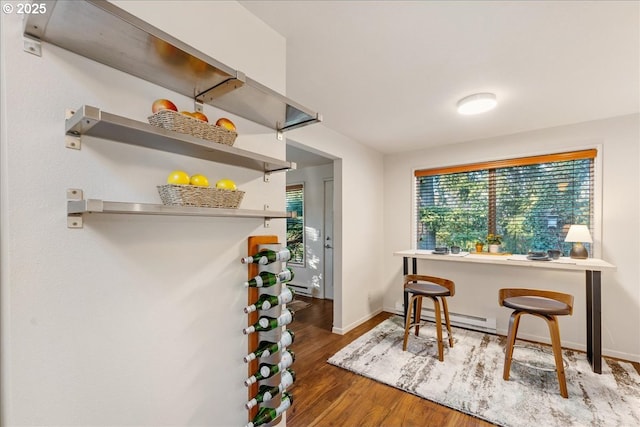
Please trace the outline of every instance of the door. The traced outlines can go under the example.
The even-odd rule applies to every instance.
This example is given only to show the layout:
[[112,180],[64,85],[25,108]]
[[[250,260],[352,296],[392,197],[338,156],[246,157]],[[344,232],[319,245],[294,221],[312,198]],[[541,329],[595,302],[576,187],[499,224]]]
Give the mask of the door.
[[333,275],[333,249],[334,245],[333,236],[333,180],[325,180],[324,183],[324,245],[324,269],[323,273],[324,281],[324,298],[333,300],[334,296]]

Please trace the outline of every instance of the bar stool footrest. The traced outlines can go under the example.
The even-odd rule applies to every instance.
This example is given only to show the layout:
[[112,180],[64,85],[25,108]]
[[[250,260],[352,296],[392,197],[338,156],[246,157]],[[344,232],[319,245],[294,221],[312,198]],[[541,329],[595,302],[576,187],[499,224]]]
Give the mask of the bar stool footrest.
[[[426,326],[433,326],[435,329],[435,322],[433,322],[428,320],[424,320],[419,323],[411,323],[409,326],[409,330],[410,330],[416,326],[418,326],[422,328]],[[443,340],[448,340],[452,338],[452,336],[447,329],[445,324],[443,324],[442,327],[442,331],[447,334],[446,335],[446,339],[443,335]],[[426,340],[431,341],[437,342],[437,338],[433,337],[418,337]]]

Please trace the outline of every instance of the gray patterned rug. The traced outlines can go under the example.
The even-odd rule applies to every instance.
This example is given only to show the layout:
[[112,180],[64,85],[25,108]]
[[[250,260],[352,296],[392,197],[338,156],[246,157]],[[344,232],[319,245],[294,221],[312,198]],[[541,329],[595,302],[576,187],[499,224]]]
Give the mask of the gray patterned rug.
[[[437,360],[437,344],[428,338],[436,336],[433,324],[421,328],[419,337],[410,334],[407,352],[402,352],[403,328],[402,316],[394,316],[352,342],[329,359],[329,363],[421,397],[499,425],[508,426],[618,426],[623,427],[640,426],[640,376],[631,364],[603,358],[602,374],[593,374],[584,353],[564,350],[569,400],[560,396],[555,372],[547,372],[513,363],[509,382],[502,379],[504,356],[506,338],[453,327],[454,347],[449,349],[445,339],[444,363]],[[531,347],[544,348],[527,343],[525,347],[514,349],[514,359],[529,360],[523,352],[531,351]],[[553,357],[548,353],[543,351],[538,364],[553,366]]]

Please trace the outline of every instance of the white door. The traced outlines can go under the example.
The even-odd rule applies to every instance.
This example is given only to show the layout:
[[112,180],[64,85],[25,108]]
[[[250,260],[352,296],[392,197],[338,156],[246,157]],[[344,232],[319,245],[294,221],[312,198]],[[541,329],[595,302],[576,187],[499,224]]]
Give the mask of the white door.
[[334,296],[333,273],[333,246],[334,248],[333,234],[333,180],[324,180],[324,234],[324,269],[323,273],[324,281],[324,298],[333,300]]

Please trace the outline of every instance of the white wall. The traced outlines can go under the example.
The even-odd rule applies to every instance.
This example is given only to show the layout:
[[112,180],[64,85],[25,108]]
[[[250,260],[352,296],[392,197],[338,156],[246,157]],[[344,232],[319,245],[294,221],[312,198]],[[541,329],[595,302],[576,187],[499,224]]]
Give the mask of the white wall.
[[[284,210],[285,174],[276,174],[265,184],[261,173],[105,141],[84,141],[81,152],[64,148],[64,110],[87,104],[144,122],[154,99],[168,96],[182,109],[193,109],[192,100],[44,43],[42,58],[22,51],[22,23],[19,15],[2,14],[1,262],[2,378],[1,424],[9,426],[44,425],[84,426],[129,425],[219,426],[242,425],[246,422],[246,365],[241,361],[247,350],[247,338],[240,332],[246,324],[246,293],[241,284],[248,274],[238,259],[246,253],[246,240],[249,235],[275,234],[284,239],[284,221],[274,220],[268,230],[259,219],[94,215],[86,217],[84,229],[66,228],[66,188],[81,187],[88,198],[159,203],[155,185],[164,183],[167,173],[175,168],[233,179],[247,193],[242,208],[261,209],[266,202],[274,209]],[[285,40],[235,2],[153,2],[126,2],[117,3],[189,44],[282,93],[285,87]],[[285,147],[270,131],[243,136],[243,123],[238,123],[240,135],[236,145],[284,159]],[[209,118],[224,114],[205,105]]]
[[[450,165],[548,152],[566,151],[586,146],[601,145],[603,198],[602,203],[602,236],[593,236],[600,241],[601,257],[617,266],[616,272],[602,272],[602,336],[603,354],[640,362],[640,272],[637,267],[640,256],[640,240],[629,236],[637,236],[640,231],[640,209],[637,195],[640,187],[639,143],[640,139],[640,114],[620,117],[441,147],[428,150],[385,156],[384,187],[385,200],[384,241],[384,284],[385,288],[384,305],[386,310],[393,311],[402,299],[401,281],[402,259],[391,255],[394,251],[413,248],[411,238],[413,169]],[[456,282],[456,294],[448,307],[454,312],[497,318],[498,332],[506,333],[510,311],[497,305],[498,289],[506,286],[549,288],[573,294],[575,298],[574,315],[560,319],[563,345],[579,349],[585,349],[585,274],[570,272],[535,271],[510,267],[464,265],[423,261],[418,263],[418,272],[439,275],[450,278]],[[548,343],[546,324],[535,320],[521,324],[522,335]]]
[[304,266],[289,265],[295,273],[293,283],[307,287],[314,297],[324,298],[324,245],[325,241],[324,230],[324,185],[326,180],[333,179],[333,164],[301,168],[287,173],[287,184],[304,184],[304,219],[306,258]]
[[336,159],[334,163],[334,322],[333,332],[345,333],[382,311],[383,291],[380,278],[383,270],[380,261],[386,251],[382,244],[383,208],[383,158],[382,154],[329,129],[321,124],[290,131],[288,138],[327,157]]

